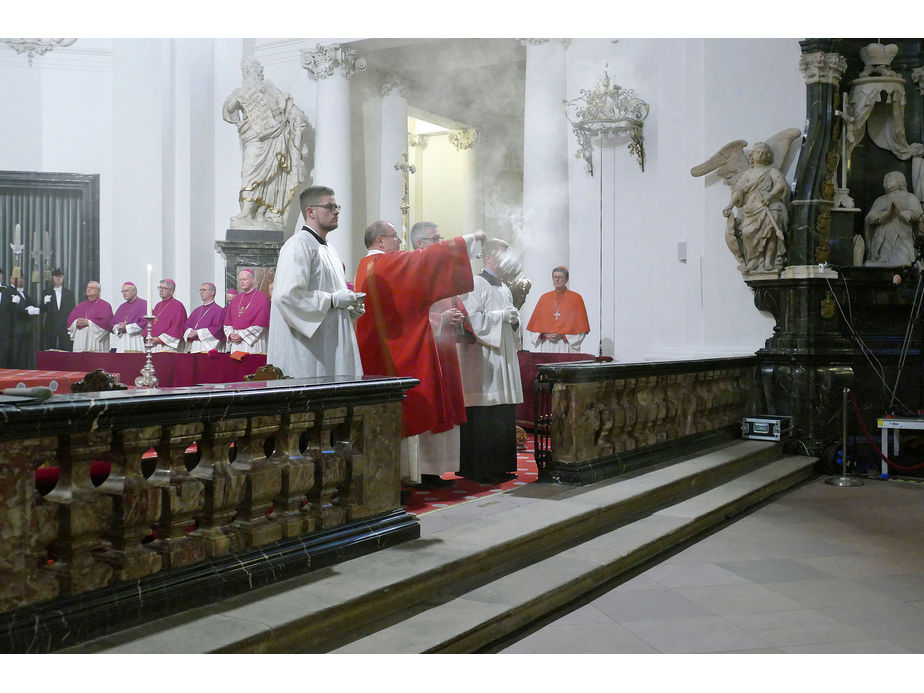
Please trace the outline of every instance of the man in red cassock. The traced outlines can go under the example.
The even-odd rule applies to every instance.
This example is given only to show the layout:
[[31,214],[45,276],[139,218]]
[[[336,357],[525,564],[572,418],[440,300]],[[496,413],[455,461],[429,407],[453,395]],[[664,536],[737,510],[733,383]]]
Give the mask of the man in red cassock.
[[469,258],[475,255],[479,243],[487,240],[484,232],[480,231],[411,252],[399,252],[402,242],[393,225],[384,221],[376,221],[365,230],[364,240],[369,254],[360,261],[355,280],[355,291],[365,293],[366,312],[357,320],[356,331],[364,374],[414,377],[421,383],[410,390],[402,404],[402,475],[412,483],[421,483],[418,457],[419,435],[423,433],[444,433],[465,420],[453,398],[453,391],[446,387],[438,349],[430,322],[430,308],[436,301],[468,292],[474,286]]
[[151,332],[153,345],[152,352],[183,352],[183,334],[187,317],[186,309],[180,301],[174,297],[175,285],[174,280],[165,278],[160,280],[158,288],[159,294],[162,300],[154,306],[152,313],[155,317]]
[[246,268],[240,270],[237,275],[239,291],[226,307],[223,323],[228,352],[267,353],[268,330],[270,317],[270,298],[256,287],[255,275],[252,269]]
[[583,299],[580,294],[567,288],[569,273],[566,267],[560,266],[553,269],[552,274],[553,291],[543,294],[533,311],[526,330],[534,335],[532,340],[533,346],[532,351],[544,353],[580,353],[580,347],[590,328]]

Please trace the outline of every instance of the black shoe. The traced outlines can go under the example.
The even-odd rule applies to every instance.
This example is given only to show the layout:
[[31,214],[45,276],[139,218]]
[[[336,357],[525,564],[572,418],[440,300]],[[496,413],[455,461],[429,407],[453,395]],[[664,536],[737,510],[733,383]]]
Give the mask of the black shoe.
[[455,481],[443,479],[439,475],[423,474],[422,477],[422,483],[427,484],[431,487],[435,488],[444,487],[451,487],[455,485]]
[[492,479],[496,482],[504,483],[503,482],[514,480],[518,477],[516,473],[505,473],[501,472],[503,473],[498,473],[492,476]]

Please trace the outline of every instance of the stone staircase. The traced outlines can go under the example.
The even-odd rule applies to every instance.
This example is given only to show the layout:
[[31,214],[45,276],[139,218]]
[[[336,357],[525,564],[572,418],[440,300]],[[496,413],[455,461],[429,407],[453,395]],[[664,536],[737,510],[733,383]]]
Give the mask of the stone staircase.
[[422,515],[421,538],[230,599],[69,648],[67,652],[175,653],[192,652],[412,653],[485,651],[606,584],[614,583],[634,570],[767,499],[815,475],[816,458],[783,455],[779,444],[754,441],[732,441],[692,456],[674,459],[629,476],[580,487],[536,483]]

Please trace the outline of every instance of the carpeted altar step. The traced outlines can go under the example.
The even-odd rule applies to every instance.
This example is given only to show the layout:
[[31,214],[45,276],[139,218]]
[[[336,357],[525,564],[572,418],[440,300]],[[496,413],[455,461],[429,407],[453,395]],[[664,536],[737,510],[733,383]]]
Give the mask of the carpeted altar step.
[[691,457],[677,459],[628,477],[607,480],[579,488],[539,482],[421,516],[421,538],[174,617],[162,619],[72,648],[70,652],[474,652],[485,648],[606,583],[813,475],[815,458],[782,456],[778,444],[755,441],[734,441]]

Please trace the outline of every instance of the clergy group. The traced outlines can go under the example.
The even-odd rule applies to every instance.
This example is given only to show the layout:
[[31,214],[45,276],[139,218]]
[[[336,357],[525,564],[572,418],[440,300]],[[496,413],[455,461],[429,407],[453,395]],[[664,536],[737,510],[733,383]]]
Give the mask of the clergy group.
[[143,352],[148,339],[151,352],[204,353],[214,352],[247,353],[265,353],[269,320],[270,300],[265,293],[256,288],[254,271],[246,267],[238,272],[238,289],[225,307],[216,303],[216,286],[210,282],[203,282],[199,288],[200,304],[189,313],[181,301],[174,296],[176,285],[174,279],[164,278],[158,284],[159,301],[149,310],[148,299],[139,297],[136,285],[128,280],[121,285],[122,301],[114,312],[110,303],[100,297],[101,287],[97,281],[89,281],[85,290],[86,298],[71,310],[65,322],[74,352]]

